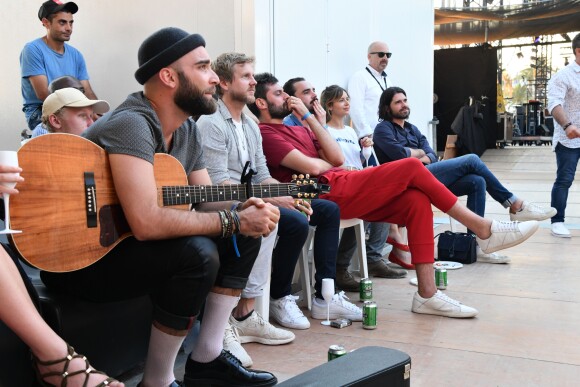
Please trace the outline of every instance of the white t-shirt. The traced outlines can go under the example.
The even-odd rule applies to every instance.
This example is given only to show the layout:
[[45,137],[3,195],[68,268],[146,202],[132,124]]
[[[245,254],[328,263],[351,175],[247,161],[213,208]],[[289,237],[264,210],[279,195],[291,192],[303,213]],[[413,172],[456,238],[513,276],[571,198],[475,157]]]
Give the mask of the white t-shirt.
[[238,149],[242,163],[245,163],[250,160],[248,146],[246,137],[244,131],[242,122],[238,122],[232,119],[234,124],[235,128],[236,141],[238,145]]
[[329,133],[338,143],[345,157],[345,161],[344,166],[349,167],[353,167],[357,169],[362,169],[363,167],[360,156],[360,148],[357,134],[353,128],[345,125],[344,129],[339,129],[328,126],[327,129]]

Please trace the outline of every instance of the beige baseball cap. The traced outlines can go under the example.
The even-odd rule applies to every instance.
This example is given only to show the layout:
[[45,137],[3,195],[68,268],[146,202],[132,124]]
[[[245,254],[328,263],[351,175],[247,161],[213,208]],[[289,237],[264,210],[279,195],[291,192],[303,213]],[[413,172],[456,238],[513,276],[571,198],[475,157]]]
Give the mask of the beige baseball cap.
[[64,107],[87,107],[92,106],[95,113],[99,114],[103,114],[109,111],[109,104],[103,100],[93,100],[89,99],[80,91],[74,88],[63,88],[56,91],[48,96],[43,103],[42,112],[42,117],[45,118],[56,112]]

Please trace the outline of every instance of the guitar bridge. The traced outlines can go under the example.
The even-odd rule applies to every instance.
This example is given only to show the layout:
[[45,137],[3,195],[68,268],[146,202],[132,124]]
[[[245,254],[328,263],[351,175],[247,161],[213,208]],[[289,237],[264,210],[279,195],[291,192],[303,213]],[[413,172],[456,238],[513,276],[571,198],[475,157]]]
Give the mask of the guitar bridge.
[[93,228],[97,227],[97,215],[96,192],[96,187],[94,177],[94,173],[90,172],[84,172],[84,176],[85,196],[87,227],[89,228]]

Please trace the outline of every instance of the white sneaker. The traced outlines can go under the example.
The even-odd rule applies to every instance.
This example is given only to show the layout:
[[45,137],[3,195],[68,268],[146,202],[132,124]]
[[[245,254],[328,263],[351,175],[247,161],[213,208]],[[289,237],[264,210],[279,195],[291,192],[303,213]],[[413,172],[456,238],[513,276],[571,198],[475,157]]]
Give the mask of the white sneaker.
[[310,322],[304,315],[296,303],[296,298],[292,295],[288,295],[277,300],[271,299],[270,302],[270,316],[279,324],[285,327],[295,329],[308,329],[310,326]]
[[456,300],[452,299],[440,291],[439,290],[430,298],[422,298],[417,291],[414,295],[412,305],[412,312],[416,313],[425,314],[437,315],[456,318],[468,318],[473,317],[478,314],[477,310],[462,304]]
[[510,262],[512,260],[507,256],[495,253],[491,253],[487,254],[481,250],[482,249],[478,246],[476,247],[477,255],[477,262],[497,264],[506,264]]
[[230,316],[229,321],[236,329],[241,343],[245,343],[256,342],[267,345],[279,345],[288,343],[294,340],[295,336],[292,332],[278,328],[263,319],[261,315],[254,310],[250,316],[245,321],[238,321],[232,316]]
[[551,228],[552,226],[551,233],[552,235],[557,237],[566,238],[571,238],[571,234],[570,232],[565,226],[563,222],[555,222],[557,223],[552,223]]
[[556,215],[557,211],[554,207],[544,207],[534,203],[524,201],[521,210],[515,213],[510,213],[510,221],[527,221],[531,220],[542,221],[551,218]]
[[238,358],[244,367],[250,367],[254,364],[251,358],[242,346],[238,335],[235,328],[228,322],[225,331],[223,342],[223,349],[227,350],[233,355]]
[[482,251],[489,254],[499,250],[505,249],[520,244],[534,234],[539,226],[537,221],[516,222],[500,221],[492,220],[491,231],[491,235],[488,239],[483,240],[478,237],[476,238],[478,246],[480,247]]
[[[362,321],[362,309],[348,301],[348,298],[343,291],[342,291],[334,295],[330,303],[329,314],[329,319],[347,318],[353,321]],[[315,319],[326,320],[327,316],[327,305],[324,300],[320,300],[314,297],[312,304],[311,317]]]

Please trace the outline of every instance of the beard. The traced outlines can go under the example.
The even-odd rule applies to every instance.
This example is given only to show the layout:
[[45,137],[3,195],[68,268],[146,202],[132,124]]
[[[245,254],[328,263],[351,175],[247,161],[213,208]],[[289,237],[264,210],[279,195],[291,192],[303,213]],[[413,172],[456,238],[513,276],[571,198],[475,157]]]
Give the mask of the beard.
[[249,95],[245,92],[232,92],[230,95],[231,99],[234,101],[243,103],[247,105],[255,102],[255,96],[251,96]]
[[191,116],[196,116],[200,115],[211,114],[216,111],[217,105],[214,99],[208,99],[205,94],[208,92],[215,94],[215,87],[211,87],[205,90],[201,90],[198,88],[191,82],[187,79],[182,71],[177,71],[179,86],[174,96],[174,103],[184,112]]
[[408,108],[406,112],[393,112],[391,109],[390,113],[393,118],[406,120],[410,115],[410,108]]
[[268,106],[268,110],[270,114],[271,118],[278,119],[282,119],[292,113],[290,109],[288,107],[286,103],[280,106],[276,106],[272,104],[269,102],[267,102]]

